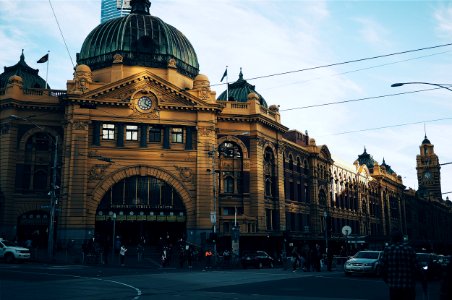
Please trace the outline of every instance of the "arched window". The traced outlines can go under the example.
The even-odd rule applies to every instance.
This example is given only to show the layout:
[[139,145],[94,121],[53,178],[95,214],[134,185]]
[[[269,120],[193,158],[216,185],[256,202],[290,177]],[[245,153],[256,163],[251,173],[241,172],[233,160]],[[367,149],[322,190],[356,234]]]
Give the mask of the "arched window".
[[275,186],[276,182],[275,162],[275,158],[273,152],[270,148],[266,148],[264,154],[264,169],[265,191],[265,196],[272,197],[276,196],[277,195]]
[[234,193],[234,178],[231,176],[226,176],[224,179],[224,193]]
[[226,141],[219,145],[218,150],[219,159],[218,160],[218,168],[220,172],[220,193],[242,193],[243,185],[242,179],[243,167],[243,153],[241,147],[237,143],[230,141]]
[[[50,134],[43,132],[38,132],[27,139],[25,143],[24,152],[24,160],[16,163],[16,171],[15,188],[17,192],[30,193],[30,192],[47,193],[51,188],[51,180],[54,152],[54,142]],[[57,180],[59,180],[59,176],[57,176]]]

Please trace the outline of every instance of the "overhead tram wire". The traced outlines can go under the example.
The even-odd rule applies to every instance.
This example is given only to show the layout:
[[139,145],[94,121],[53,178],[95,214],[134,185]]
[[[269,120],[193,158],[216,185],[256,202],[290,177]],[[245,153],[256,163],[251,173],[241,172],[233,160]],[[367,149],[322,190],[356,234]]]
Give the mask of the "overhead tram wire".
[[452,120],[452,117],[447,117],[445,118],[441,118],[428,120],[412,122],[385,126],[363,129],[348,131],[341,132],[323,135],[319,136],[321,137],[326,136],[331,136],[348,134],[353,133],[370,131],[384,129],[397,127],[401,127],[411,125],[426,123],[439,122],[439,121]]
[[49,4],[53,13],[54,17],[56,22],[61,36],[67,52],[70,59],[71,63],[73,67],[74,69],[75,67],[72,57],[68,48],[68,46],[65,39],[61,28],[57,17],[54,10],[53,6],[51,2],[51,0],[49,0]]
[[[381,58],[399,55],[404,54],[421,51],[439,48],[443,47],[452,46],[452,42],[447,44],[444,44],[432,46],[403,51],[386,54],[371,57],[363,58],[341,62],[323,65],[312,67],[295,70],[259,76],[249,78],[245,79],[248,81],[272,77],[284,75],[301,72],[319,69],[348,64],[359,62]],[[217,83],[210,86],[219,86],[227,83]]]
[[402,95],[415,93],[440,89],[440,87],[435,87],[437,88],[431,88],[412,91],[398,93],[390,94],[375,96],[361,98],[355,99],[346,100],[334,102],[330,102],[319,104],[315,104],[306,106],[290,108],[286,109],[280,109],[281,112],[286,111],[298,110],[303,109],[319,107],[333,105],[355,102],[377,99]]
[[354,73],[367,70],[393,65],[401,63],[420,59],[437,55],[439,55],[447,53],[452,52],[452,50],[449,50],[441,52],[420,56],[412,58],[396,61],[388,63],[371,66],[363,68],[356,69],[339,73],[331,74],[332,75],[321,76],[305,80],[288,83],[280,85],[267,88],[262,88],[259,90],[265,91],[279,88],[292,85],[298,84],[302,84],[320,79],[327,77],[333,77],[342,75],[347,74]]

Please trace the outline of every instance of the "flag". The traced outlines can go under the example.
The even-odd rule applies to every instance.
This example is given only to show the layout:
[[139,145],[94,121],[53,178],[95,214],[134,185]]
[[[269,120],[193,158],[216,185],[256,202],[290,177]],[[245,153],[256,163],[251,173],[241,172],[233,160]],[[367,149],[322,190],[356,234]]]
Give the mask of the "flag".
[[47,54],[40,58],[37,62],[38,63],[44,63],[48,61],[49,56],[48,52]]
[[220,81],[221,83],[227,75],[227,67]]

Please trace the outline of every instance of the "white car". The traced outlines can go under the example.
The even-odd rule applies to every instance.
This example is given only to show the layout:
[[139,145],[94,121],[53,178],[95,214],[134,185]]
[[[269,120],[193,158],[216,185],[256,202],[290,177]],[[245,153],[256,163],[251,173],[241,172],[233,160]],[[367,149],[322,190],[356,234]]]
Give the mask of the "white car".
[[350,275],[353,273],[367,274],[379,276],[380,272],[380,260],[382,256],[383,252],[381,251],[359,251],[352,257],[345,262],[344,267],[344,271],[345,275]]
[[22,261],[29,260],[31,256],[30,251],[29,249],[22,247],[18,246],[15,244],[9,241],[0,238],[0,259],[4,259],[8,263],[12,262],[16,260],[18,261]]

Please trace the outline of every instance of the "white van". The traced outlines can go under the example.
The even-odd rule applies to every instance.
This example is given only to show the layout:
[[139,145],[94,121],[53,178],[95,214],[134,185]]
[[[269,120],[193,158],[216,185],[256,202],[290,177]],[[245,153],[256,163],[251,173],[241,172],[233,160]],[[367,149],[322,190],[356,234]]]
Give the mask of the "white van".
[[26,248],[17,246],[17,245],[9,241],[0,238],[0,259],[4,259],[6,262],[10,263],[16,260],[18,261],[22,261],[29,260],[31,256],[30,254],[30,250]]

